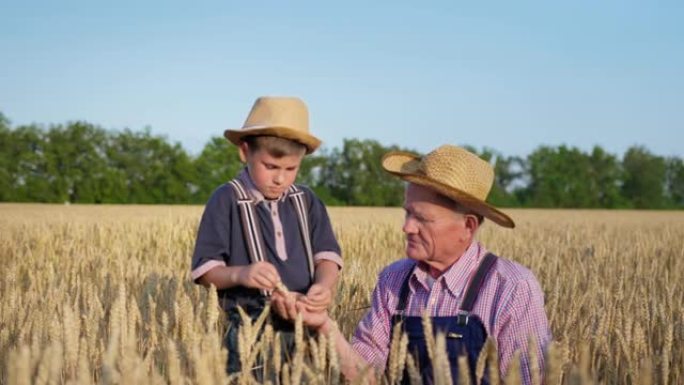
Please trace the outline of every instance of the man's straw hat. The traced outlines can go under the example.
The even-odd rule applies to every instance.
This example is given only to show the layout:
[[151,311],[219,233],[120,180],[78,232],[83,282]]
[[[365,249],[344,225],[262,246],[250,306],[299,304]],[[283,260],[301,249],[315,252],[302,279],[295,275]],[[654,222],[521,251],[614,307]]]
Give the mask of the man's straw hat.
[[474,154],[460,147],[449,145],[444,145],[421,157],[411,153],[395,151],[387,153],[382,160],[382,167],[388,172],[410,182],[427,187],[455,201],[474,212],[483,216],[504,227],[513,228],[515,224],[512,218],[485,202],[494,180],[494,171],[491,165]]
[[255,102],[242,128],[238,130],[225,130],[224,135],[231,142],[239,146],[245,136],[269,135],[292,140],[303,144],[306,148],[308,154],[314,151],[320,146],[321,141],[309,133],[308,110],[303,101],[294,97],[260,97]]

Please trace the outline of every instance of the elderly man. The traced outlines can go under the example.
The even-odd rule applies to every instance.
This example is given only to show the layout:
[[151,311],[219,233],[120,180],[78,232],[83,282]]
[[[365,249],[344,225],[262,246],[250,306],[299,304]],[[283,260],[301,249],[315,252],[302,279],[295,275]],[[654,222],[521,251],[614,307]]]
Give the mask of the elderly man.
[[[350,345],[330,318],[307,313],[305,303],[296,303],[308,325],[336,339],[344,374],[349,378],[357,377],[359,369],[370,364],[379,370],[384,370],[391,346],[393,325],[400,321],[409,338],[408,350],[422,369],[423,380],[431,381],[430,362],[425,344],[421,316],[426,312],[433,321],[433,330],[445,333],[453,378],[457,381],[458,365],[455,356],[466,353],[471,367],[470,377],[474,380],[473,367],[486,339],[491,337],[497,344],[501,375],[505,375],[516,351],[520,351],[522,380],[528,385],[531,381],[530,367],[543,368],[543,348],[551,338],[544,308],[543,292],[532,272],[520,265],[492,254],[475,238],[484,218],[504,227],[514,228],[513,219],[485,202],[495,175],[490,164],[460,147],[445,145],[422,157],[400,152],[390,152],[383,157],[382,166],[386,171],[407,181],[404,206],[405,214],[403,230],[406,235],[406,258],[393,263],[381,272],[372,295],[372,307],[360,322]],[[539,365],[530,365],[528,352],[536,348]],[[536,346],[528,346],[529,341],[536,341]]]

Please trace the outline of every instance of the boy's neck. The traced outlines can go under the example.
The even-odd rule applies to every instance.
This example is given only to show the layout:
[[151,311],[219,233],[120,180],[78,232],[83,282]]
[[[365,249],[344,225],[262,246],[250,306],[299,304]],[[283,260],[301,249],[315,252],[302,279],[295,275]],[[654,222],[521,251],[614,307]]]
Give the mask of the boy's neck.
[[287,194],[287,192],[283,193],[280,197],[274,199],[270,199],[266,198],[262,192],[258,190],[251,177],[248,167],[244,167],[242,171],[238,174],[237,178],[241,181],[247,190],[248,193],[254,198],[256,203],[263,201],[273,202],[274,201],[278,201],[284,198]]

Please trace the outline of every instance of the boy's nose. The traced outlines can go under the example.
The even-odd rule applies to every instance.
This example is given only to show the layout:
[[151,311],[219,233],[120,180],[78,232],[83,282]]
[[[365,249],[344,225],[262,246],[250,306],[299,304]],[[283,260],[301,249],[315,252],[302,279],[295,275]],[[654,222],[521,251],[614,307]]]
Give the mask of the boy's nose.
[[274,179],[274,183],[279,185],[283,183],[284,177],[282,173],[278,172],[275,176]]

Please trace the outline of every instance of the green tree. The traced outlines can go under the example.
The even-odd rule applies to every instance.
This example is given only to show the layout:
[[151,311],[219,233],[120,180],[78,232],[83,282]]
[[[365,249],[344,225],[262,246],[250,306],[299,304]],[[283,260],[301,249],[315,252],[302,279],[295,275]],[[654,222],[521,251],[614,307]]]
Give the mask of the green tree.
[[207,143],[200,154],[193,162],[196,177],[193,186],[193,202],[198,203],[205,203],[216,188],[236,177],[239,172],[243,167],[239,157],[238,148],[222,137],[212,137]]
[[179,144],[172,145],[166,142],[165,138],[152,135],[149,128],[138,134],[127,129],[113,137],[110,144],[107,148],[107,157],[110,163],[110,167],[119,171],[112,174],[114,186],[120,186],[123,182],[127,192],[125,202],[130,203],[185,203],[190,201],[192,185],[192,181],[196,179],[191,159]]
[[332,151],[329,161],[323,172],[324,183],[334,198],[349,205],[368,206],[396,206],[401,205],[403,198],[403,182],[397,178],[392,177],[381,168],[381,157],[390,150],[399,150],[396,146],[384,147],[374,140],[345,139],[341,151],[336,149]]
[[612,191],[612,187],[618,180],[610,180],[617,177],[610,166],[610,157],[599,148],[595,148],[591,156],[575,148],[570,148],[562,145],[556,148],[545,146],[540,147],[528,156],[526,164],[529,183],[523,194],[527,206],[540,207],[586,208],[601,207],[602,201],[608,200],[604,195],[604,187],[608,186],[608,191]]
[[681,158],[675,157],[670,157],[666,159],[666,191],[672,206],[676,208],[684,208],[684,163]]
[[101,203],[106,201],[106,188],[108,175],[106,171],[107,165],[105,154],[107,135],[106,131],[93,125],[83,122],[73,122],[63,126],[52,126],[46,135],[45,159],[48,173],[52,178],[50,185],[53,193],[57,200],[61,202],[84,203]]
[[334,196],[325,180],[325,171],[330,167],[330,153],[324,148],[318,150],[315,154],[307,155],[303,160],[297,178],[297,183],[305,185],[312,189],[319,198],[327,205],[337,206],[344,204]]
[[613,208],[624,207],[626,203],[620,192],[620,183],[622,175],[622,171],[620,163],[617,157],[604,151],[600,146],[595,146],[589,156],[589,160],[591,168],[591,177],[587,181],[590,185],[590,190],[592,197],[591,201],[592,207]]
[[[221,137],[212,137],[198,157],[190,157],[178,143],[170,144],[165,137],[152,135],[149,128],[142,131],[108,131],[86,122],[75,122],[50,126],[47,130],[37,125],[26,125],[12,128],[8,119],[0,112],[0,201],[100,203],[204,203],[217,187],[236,176],[242,167],[237,148]],[[684,164],[679,157],[664,158],[652,154],[642,146],[633,146],[624,154],[622,162],[596,145],[588,154],[576,148],[541,146],[526,158],[507,157],[488,147],[479,152],[467,147],[494,166],[495,177],[488,201],[496,206],[585,207],[684,208]],[[345,139],[342,148],[324,149],[303,159],[296,182],[309,186],[327,204],[378,206],[394,206],[402,204],[404,182],[392,177],[381,169],[381,157],[390,150],[401,150],[396,146],[386,147],[373,140]]]
[[11,200],[22,202],[59,202],[59,198],[52,192],[51,183],[56,177],[48,173],[45,157],[45,149],[46,145],[45,136],[41,128],[35,125],[29,125],[18,127],[11,131],[10,140],[11,146],[9,152],[10,163],[8,168],[11,184]]
[[667,206],[667,201],[664,190],[666,177],[666,166],[663,158],[652,154],[645,148],[641,146],[633,146],[627,150],[623,158],[623,162],[624,178],[621,191],[623,196],[628,200],[632,207],[641,209],[650,208],[663,208]]
[[10,158],[11,150],[13,146],[12,139],[12,133],[10,129],[10,122],[0,111],[0,201],[11,201],[13,198],[12,176],[10,170],[12,161]]

